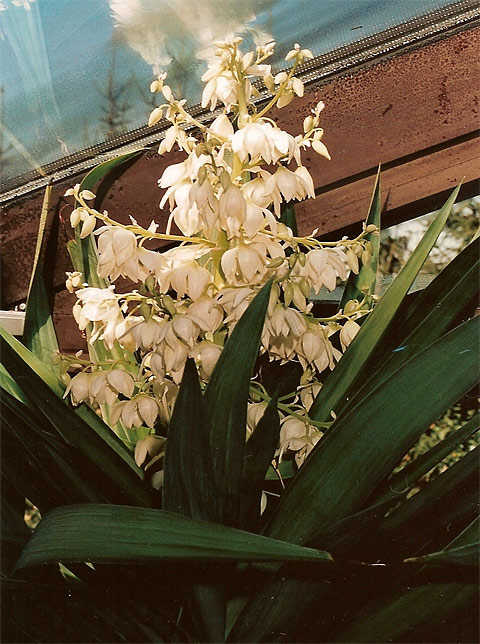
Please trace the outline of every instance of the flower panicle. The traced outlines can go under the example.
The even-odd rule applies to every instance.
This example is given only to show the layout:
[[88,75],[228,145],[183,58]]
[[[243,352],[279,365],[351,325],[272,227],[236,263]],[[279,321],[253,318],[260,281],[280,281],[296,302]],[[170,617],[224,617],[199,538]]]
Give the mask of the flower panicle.
[[[277,461],[292,451],[300,467],[324,430],[308,418],[308,410],[320,388],[323,371],[333,370],[358,331],[358,320],[365,312],[364,302],[349,302],[342,311],[328,319],[315,318],[311,296],[325,289],[333,291],[341,280],[370,262],[372,248],[368,235],[378,232],[367,226],[356,238],[322,243],[312,235],[298,236],[281,220],[284,205],[315,197],[314,179],[302,160],[306,148],[329,160],[320,121],[324,105],[321,101],[306,115],[296,136],[283,130],[267,114],[272,107],[282,108],[305,93],[303,82],[294,72],[314,54],[296,44],[285,58],[292,68],[273,74],[270,60],[276,48],[273,41],[244,54],[241,49],[242,38],[215,42],[215,58],[203,75],[202,107],[217,112],[209,123],[189,114],[185,100],[176,98],[164,72],[151,82],[150,91],[163,97],[150,115],[149,124],[168,123],[161,136],[158,154],[168,154],[177,146],[184,154],[183,160],[167,166],[157,182],[163,193],[159,206],[167,211],[165,233],[154,221],[145,229],[132,218],[130,224],[122,224],[95,208],[96,194],[78,184],[65,193],[76,200],[70,219],[83,240],[93,234],[98,253],[97,274],[109,283],[124,277],[137,287],[127,293],[117,293],[113,285],[102,289],[87,284],[79,271],[67,274],[67,289],[77,295],[73,315],[92,346],[100,342],[109,351],[119,347],[125,358],[125,363],[66,361],[77,372],[69,382],[66,393],[75,405],[85,401],[105,415],[114,426],[151,432],[168,423],[187,359],[193,357],[203,386],[208,382],[229,335],[257,292],[273,277],[273,284],[259,351],[276,363],[299,362],[304,373],[297,393],[280,403],[281,431]],[[253,432],[266,402],[253,393],[247,417],[246,436]],[[178,244],[168,249],[151,249],[151,242]],[[262,83],[265,102],[258,103]],[[331,338],[339,330],[339,340],[336,344]]]

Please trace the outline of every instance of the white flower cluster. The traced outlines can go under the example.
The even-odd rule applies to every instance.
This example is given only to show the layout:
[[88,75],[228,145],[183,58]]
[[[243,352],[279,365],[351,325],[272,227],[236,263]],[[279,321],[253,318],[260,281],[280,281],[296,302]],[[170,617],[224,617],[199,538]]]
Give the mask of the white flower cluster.
[[[123,276],[140,285],[139,290],[117,295],[113,286],[103,289],[88,286],[76,291],[75,317],[80,329],[88,331],[91,344],[100,340],[109,351],[120,346],[125,366],[120,369],[118,361],[81,364],[82,371],[71,380],[68,390],[75,405],[86,399],[95,406],[109,405],[109,420],[128,428],[153,427],[158,419],[168,421],[187,357],[195,358],[203,382],[209,379],[225,341],[253,297],[269,278],[275,278],[260,348],[272,361],[299,361],[305,371],[299,391],[293,392],[291,406],[283,404],[281,441],[278,454],[280,460],[287,450],[295,452],[300,465],[322,433],[308,418],[308,408],[320,386],[318,376],[326,369],[333,369],[342,353],[332,345],[331,335],[339,330],[342,349],[347,347],[359,328],[355,321],[362,313],[362,303],[350,302],[348,309],[325,321],[314,317],[309,296],[324,287],[332,291],[347,274],[347,267],[358,273],[360,260],[365,264],[370,261],[366,230],[355,239],[321,244],[312,236],[299,238],[280,220],[284,203],[315,197],[312,177],[302,162],[302,152],[306,147],[329,159],[319,124],[322,102],[304,120],[303,131],[295,137],[279,128],[266,114],[272,106],[282,107],[304,92],[302,81],[293,75],[297,66],[313,54],[297,45],[285,58],[293,63],[292,69],[273,76],[267,60],[273,53],[274,43],[242,55],[238,39],[217,43],[217,60],[204,75],[203,107],[224,106],[209,127],[197,121],[184,109],[185,101],[175,99],[163,73],[151,85],[152,92],[162,92],[165,102],[153,110],[149,123],[153,125],[165,116],[171,124],[159,146],[160,155],[177,146],[187,154],[184,161],[167,167],[158,183],[165,191],[160,206],[168,204],[171,212],[166,232],[160,234],[154,222],[145,230],[132,219],[131,225],[121,225],[88,204],[95,196],[77,186],[69,191],[78,201],[70,219],[74,227],[81,224],[81,238],[93,232],[97,220],[104,224],[97,230],[98,276],[111,281]],[[150,239],[177,240],[181,244],[163,253],[146,249],[143,243]],[[271,97],[265,106],[257,109],[251,100],[259,94],[255,80],[263,82]],[[249,411],[249,426],[252,431],[265,402],[258,402],[258,390]],[[81,285],[81,274],[69,273],[69,290]],[[171,233],[174,224],[182,234]]]

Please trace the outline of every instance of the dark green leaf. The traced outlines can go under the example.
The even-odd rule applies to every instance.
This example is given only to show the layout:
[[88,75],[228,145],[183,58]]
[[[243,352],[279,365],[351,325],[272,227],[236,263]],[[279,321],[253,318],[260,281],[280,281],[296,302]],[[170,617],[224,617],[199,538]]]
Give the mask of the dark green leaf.
[[298,470],[294,465],[292,461],[282,461],[276,469],[270,466],[265,477],[266,480],[273,480],[286,479],[293,478],[296,474]]
[[[15,361],[18,371],[18,378],[9,380],[2,380],[2,387],[8,391],[8,385],[16,381],[16,388],[14,394],[17,398],[21,399],[19,383],[21,381],[29,388],[29,379],[32,370],[48,387],[45,391],[49,399],[52,392],[61,400],[64,395],[65,387],[59,378],[44,365],[42,361],[32,353],[0,326],[0,335],[1,341],[6,343],[13,351],[12,356],[16,356]],[[136,465],[131,455],[123,444],[106,424],[99,418],[95,412],[84,404],[73,409],[73,413],[89,425],[114,452],[142,479],[143,473]],[[28,403],[29,398],[23,394],[23,402]],[[65,429],[69,431],[68,425]]]
[[[351,272],[347,281],[339,306],[339,310],[344,308],[348,301],[355,299],[361,301],[366,295],[370,296],[375,293],[378,261],[380,245],[380,236],[377,234],[370,233],[364,238],[372,244],[372,257],[371,262],[368,266],[362,265],[357,275]],[[381,204],[380,177],[380,167],[377,174],[373,193],[365,225],[374,225],[380,230]],[[367,297],[365,304],[366,307],[371,308],[373,301],[371,297]]]
[[441,564],[450,565],[454,564],[458,565],[477,566],[480,558],[480,541],[475,543],[457,547],[449,548],[438,552],[432,553],[418,557],[410,558],[406,559],[405,562],[433,564]]
[[218,498],[219,508],[219,520],[228,524],[237,525],[246,430],[246,415],[249,396],[250,381],[258,353],[271,286],[271,279],[254,298],[236,325],[223,350],[212,374],[204,395],[205,409],[208,410],[207,423],[210,440],[217,491],[222,494]]
[[221,525],[203,522],[162,510],[124,506],[86,504],[55,509],[44,517],[24,550],[17,564],[17,570],[44,563],[65,562],[145,563],[159,562],[169,559],[189,561],[297,561],[331,563],[331,556],[327,553],[294,545]]
[[377,386],[394,370],[398,368],[421,349],[434,341],[447,331],[469,303],[477,300],[479,285],[477,277],[480,267],[479,255],[480,239],[468,246],[414,299],[412,304],[397,313],[388,332],[378,347],[373,360],[367,362],[360,377],[364,384],[357,388],[342,413],[364,396],[368,391]]
[[295,206],[293,201],[289,202],[283,202],[281,205],[281,214],[280,221],[287,226],[292,230],[294,236],[298,236],[298,228],[296,216],[295,211]]
[[54,260],[54,253],[47,253],[47,246],[49,241],[48,230],[52,223],[52,218],[49,214],[49,206],[52,187],[49,184],[46,188],[42,206],[33,267],[27,299],[23,337],[24,344],[35,354],[54,372],[58,372],[58,368],[53,362],[54,351],[58,351],[58,344],[52,317],[52,305],[51,296],[53,296],[53,283],[48,284],[49,289],[47,292],[47,275],[49,271],[45,269],[45,263]]
[[201,389],[195,363],[188,358],[169,427],[166,448],[164,472],[163,503],[164,509],[197,519],[216,522],[217,516],[215,486]]
[[[22,486],[16,485],[42,512],[52,507],[69,503],[96,502],[106,502],[110,499],[103,493],[109,489],[104,480],[104,475],[102,471],[97,472],[81,452],[72,448],[56,435],[55,428],[37,408],[29,409],[2,390],[1,395],[1,414],[3,430],[13,436],[26,457],[30,466],[34,468],[34,478],[37,482],[36,487],[44,491],[39,496],[29,494],[29,483],[27,479]],[[9,458],[18,458],[18,450],[14,448]],[[31,471],[29,477],[33,476]]]
[[339,418],[335,425],[317,445],[282,498],[271,523],[267,528],[267,535],[303,544],[331,524],[359,510],[379,483],[427,427],[476,383],[479,357],[478,334],[479,319],[465,323],[440,339],[404,365],[362,400],[348,413]]
[[[452,618],[455,624],[456,637],[460,635],[464,617],[463,613],[466,606],[474,610],[472,603],[476,600],[477,590],[476,584],[446,582],[401,588],[374,598],[372,602],[364,607],[361,613],[348,620],[338,636],[329,638],[329,642],[336,643],[355,644],[378,642],[449,642],[456,641],[469,642],[473,640],[463,638],[459,640],[444,639],[446,626]],[[468,619],[472,622],[472,612]]]
[[263,415],[246,444],[243,465],[241,489],[242,497],[240,515],[240,525],[245,528],[254,530],[257,526],[260,513],[261,496],[267,471],[272,461],[278,443],[280,431],[280,420],[277,405],[277,398],[275,395],[270,401]]
[[35,363],[35,357],[24,347],[18,352],[13,338],[0,329],[2,359],[9,372],[20,385],[33,408],[38,408],[55,429],[58,436],[78,450],[94,465],[107,476],[110,483],[111,498],[126,501],[136,505],[150,505],[150,499],[148,490],[135,470],[136,466],[128,464],[130,456],[120,442],[112,450],[115,440],[112,432],[109,444],[71,408],[59,398],[57,393],[61,386],[52,374],[47,374],[49,383],[53,381],[54,391],[42,378],[44,371],[49,372],[45,367],[38,370],[40,374],[30,367],[21,356],[27,356],[30,364]]
[[[169,427],[166,446],[163,495],[163,508],[196,519],[216,522],[218,513],[215,484],[202,395],[198,376],[194,361],[188,358]],[[197,615],[207,641],[224,642],[226,605],[223,589],[220,584],[209,583],[208,575],[204,575],[202,583],[192,584],[192,612]]]
[[478,512],[479,452],[478,448],[471,451],[430,482],[417,493],[408,499],[386,517],[370,535],[370,543],[364,545],[378,556],[387,559],[402,558],[425,549],[425,543],[430,548],[440,548],[448,543],[457,528],[461,530],[472,521]]
[[449,548],[456,547],[473,544],[477,542],[479,537],[480,531],[480,517],[477,516],[460,534],[451,541],[448,546]]
[[5,368],[3,364],[0,364],[0,387],[26,405],[28,405],[28,401],[25,395],[21,389]]
[[335,411],[338,415],[340,407],[363,368],[367,360],[373,353],[392,320],[445,224],[452,207],[458,194],[459,187],[452,194],[441,210],[399,274],[389,287],[375,308],[362,325],[356,337],[336,367],[327,379],[319,393],[310,411],[311,417],[315,420],[323,422],[329,420],[331,411]]
[[377,492],[374,497],[375,503],[391,498],[406,491],[410,488],[423,476],[424,476],[435,467],[455,449],[459,445],[470,438],[473,434],[477,432],[480,426],[480,414],[478,414],[456,431],[450,433],[446,438],[425,453],[416,458],[413,462],[409,464],[388,479],[382,489]]

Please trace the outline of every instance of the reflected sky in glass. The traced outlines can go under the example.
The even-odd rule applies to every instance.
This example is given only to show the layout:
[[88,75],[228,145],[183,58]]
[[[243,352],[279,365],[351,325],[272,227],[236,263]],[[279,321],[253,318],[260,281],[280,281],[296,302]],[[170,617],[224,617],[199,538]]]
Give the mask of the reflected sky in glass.
[[295,42],[311,49],[317,56],[451,3],[447,0],[84,0],[0,0],[1,167],[3,181],[144,125],[158,98],[149,92],[149,85],[156,71],[164,69],[168,72],[169,82],[177,96],[187,98],[190,104],[197,103],[201,94],[199,79],[212,52],[211,44],[215,40],[241,34],[247,48],[273,39],[277,41],[276,63],[280,62]]

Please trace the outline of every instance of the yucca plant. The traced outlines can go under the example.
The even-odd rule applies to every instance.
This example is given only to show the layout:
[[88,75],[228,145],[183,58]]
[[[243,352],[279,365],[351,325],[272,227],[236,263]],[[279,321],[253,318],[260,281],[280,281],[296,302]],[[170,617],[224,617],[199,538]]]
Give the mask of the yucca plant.
[[[165,438],[159,438],[163,486],[156,491],[128,447],[135,434],[124,430],[123,441],[84,401],[74,408],[66,399],[59,361],[53,359],[56,344],[43,273],[43,233],[40,237],[27,307],[24,345],[1,329],[2,369],[2,455],[4,642],[475,642],[477,595],[475,568],[478,555],[478,455],[473,449],[417,490],[416,483],[479,430],[478,414],[410,464],[401,464],[404,456],[432,423],[475,386],[478,379],[478,319],[470,319],[478,289],[478,238],[472,242],[420,295],[407,293],[442,229],[458,193],[456,189],[410,258],[373,310],[355,318],[361,328],[333,370],[322,375],[323,384],[308,413],[309,420],[326,431],[300,465],[278,458],[281,410],[287,393],[298,386],[302,371],[295,361],[280,367],[258,355],[274,277],[266,281],[232,329],[208,380],[188,358]],[[92,222],[84,215],[82,230],[70,248],[75,270],[88,278],[89,286],[105,287],[98,275],[96,247],[88,235]],[[365,236],[373,257],[348,279],[340,307],[374,292],[379,247]],[[268,403],[248,441],[244,441],[252,375],[259,374]],[[23,521],[23,502],[26,497],[41,511],[42,520],[30,537]],[[120,158],[100,166],[86,177],[76,194],[87,194]],[[380,184],[377,180],[365,229],[375,233],[380,219]],[[101,361],[108,354],[89,326],[91,349]],[[295,232],[294,208],[289,203],[282,207],[282,221]],[[262,513],[261,498],[266,490],[270,501]],[[115,355],[123,349],[113,343],[109,350]],[[43,231],[48,201],[48,190],[41,225]],[[148,451],[143,435],[134,436]]]

